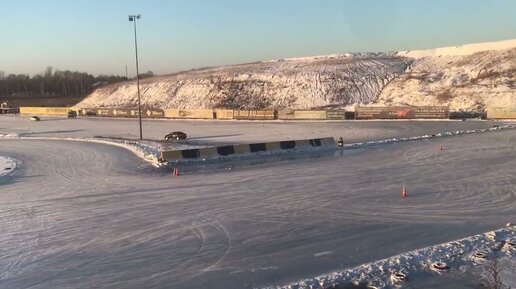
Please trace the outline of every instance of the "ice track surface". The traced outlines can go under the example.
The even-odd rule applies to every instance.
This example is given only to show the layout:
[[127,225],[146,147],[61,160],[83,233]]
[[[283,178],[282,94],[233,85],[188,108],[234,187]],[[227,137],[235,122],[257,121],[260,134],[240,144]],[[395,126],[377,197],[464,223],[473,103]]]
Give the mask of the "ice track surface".
[[[516,151],[516,130],[480,134],[370,147],[322,155],[248,166],[232,170],[206,170],[176,177],[148,165],[124,149],[92,143],[34,140],[1,140],[0,145],[1,154],[18,160],[22,163],[13,174],[0,179],[0,288],[252,288],[285,283],[351,267],[404,252],[498,228],[516,220]],[[408,198],[402,201],[399,194],[402,186],[407,186]]]

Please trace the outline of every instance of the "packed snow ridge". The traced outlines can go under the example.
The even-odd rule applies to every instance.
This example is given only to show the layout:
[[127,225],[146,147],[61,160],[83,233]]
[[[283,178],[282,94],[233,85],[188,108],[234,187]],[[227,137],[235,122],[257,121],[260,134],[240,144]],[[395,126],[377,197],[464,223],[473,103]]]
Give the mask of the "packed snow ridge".
[[[516,40],[512,40],[424,50],[377,53],[350,53],[266,61],[239,65],[195,70],[145,79],[141,83],[141,98],[143,106],[153,108],[201,109],[206,108],[251,109],[276,108],[306,109],[321,108],[341,108],[353,104],[412,105],[449,105],[452,110],[482,110],[489,106],[516,106]],[[103,107],[132,108],[137,107],[137,90],[135,81],[129,81],[99,88],[76,106],[87,108]]]
[[503,264],[508,264],[505,271],[500,272],[503,284],[509,288],[514,285],[514,273],[511,268],[516,260],[516,227],[508,223],[505,228],[421,249],[398,255],[343,271],[320,276],[281,287],[271,287],[267,289],[314,289],[335,288],[352,284],[363,284],[369,288],[399,288],[413,274],[424,271],[433,272],[437,274],[445,274],[451,271],[465,272],[472,267],[485,265],[490,260],[496,259]]
[[0,177],[5,176],[12,173],[16,169],[17,165],[17,163],[14,159],[2,156],[0,156]]

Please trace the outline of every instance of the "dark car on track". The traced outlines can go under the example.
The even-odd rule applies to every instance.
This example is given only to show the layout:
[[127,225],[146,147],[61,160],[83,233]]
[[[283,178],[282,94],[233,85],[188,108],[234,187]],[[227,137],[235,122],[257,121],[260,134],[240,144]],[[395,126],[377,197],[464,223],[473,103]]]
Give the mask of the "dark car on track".
[[76,118],[77,116],[77,112],[75,111],[68,111],[67,117],[70,118]]
[[180,140],[185,139],[187,138],[187,134],[183,132],[179,131],[175,131],[170,133],[165,136],[165,140]]
[[40,121],[40,118],[37,116],[31,116],[30,119],[32,121]]

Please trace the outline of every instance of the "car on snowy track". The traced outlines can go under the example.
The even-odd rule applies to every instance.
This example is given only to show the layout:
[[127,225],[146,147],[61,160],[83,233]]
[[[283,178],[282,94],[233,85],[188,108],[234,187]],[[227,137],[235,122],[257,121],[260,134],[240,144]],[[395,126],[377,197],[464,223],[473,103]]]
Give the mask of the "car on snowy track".
[[179,131],[175,131],[168,134],[164,137],[166,141],[167,140],[180,140],[185,139],[187,138],[187,134],[183,132]]
[[30,119],[32,121],[40,121],[40,118],[37,116],[31,116]]

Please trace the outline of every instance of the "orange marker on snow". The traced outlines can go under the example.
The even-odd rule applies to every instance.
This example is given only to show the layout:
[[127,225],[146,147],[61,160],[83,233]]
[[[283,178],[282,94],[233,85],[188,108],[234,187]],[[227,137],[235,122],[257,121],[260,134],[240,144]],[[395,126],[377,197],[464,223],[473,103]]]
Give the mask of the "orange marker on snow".
[[175,176],[179,176],[179,169],[178,168],[174,168],[173,171],[172,175]]
[[402,190],[401,197],[404,198],[408,197],[407,196],[406,187],[404,186],[403,185]]
[[440,150],[442,151],[443,150],[443,146],[441,144],[440,146]]

